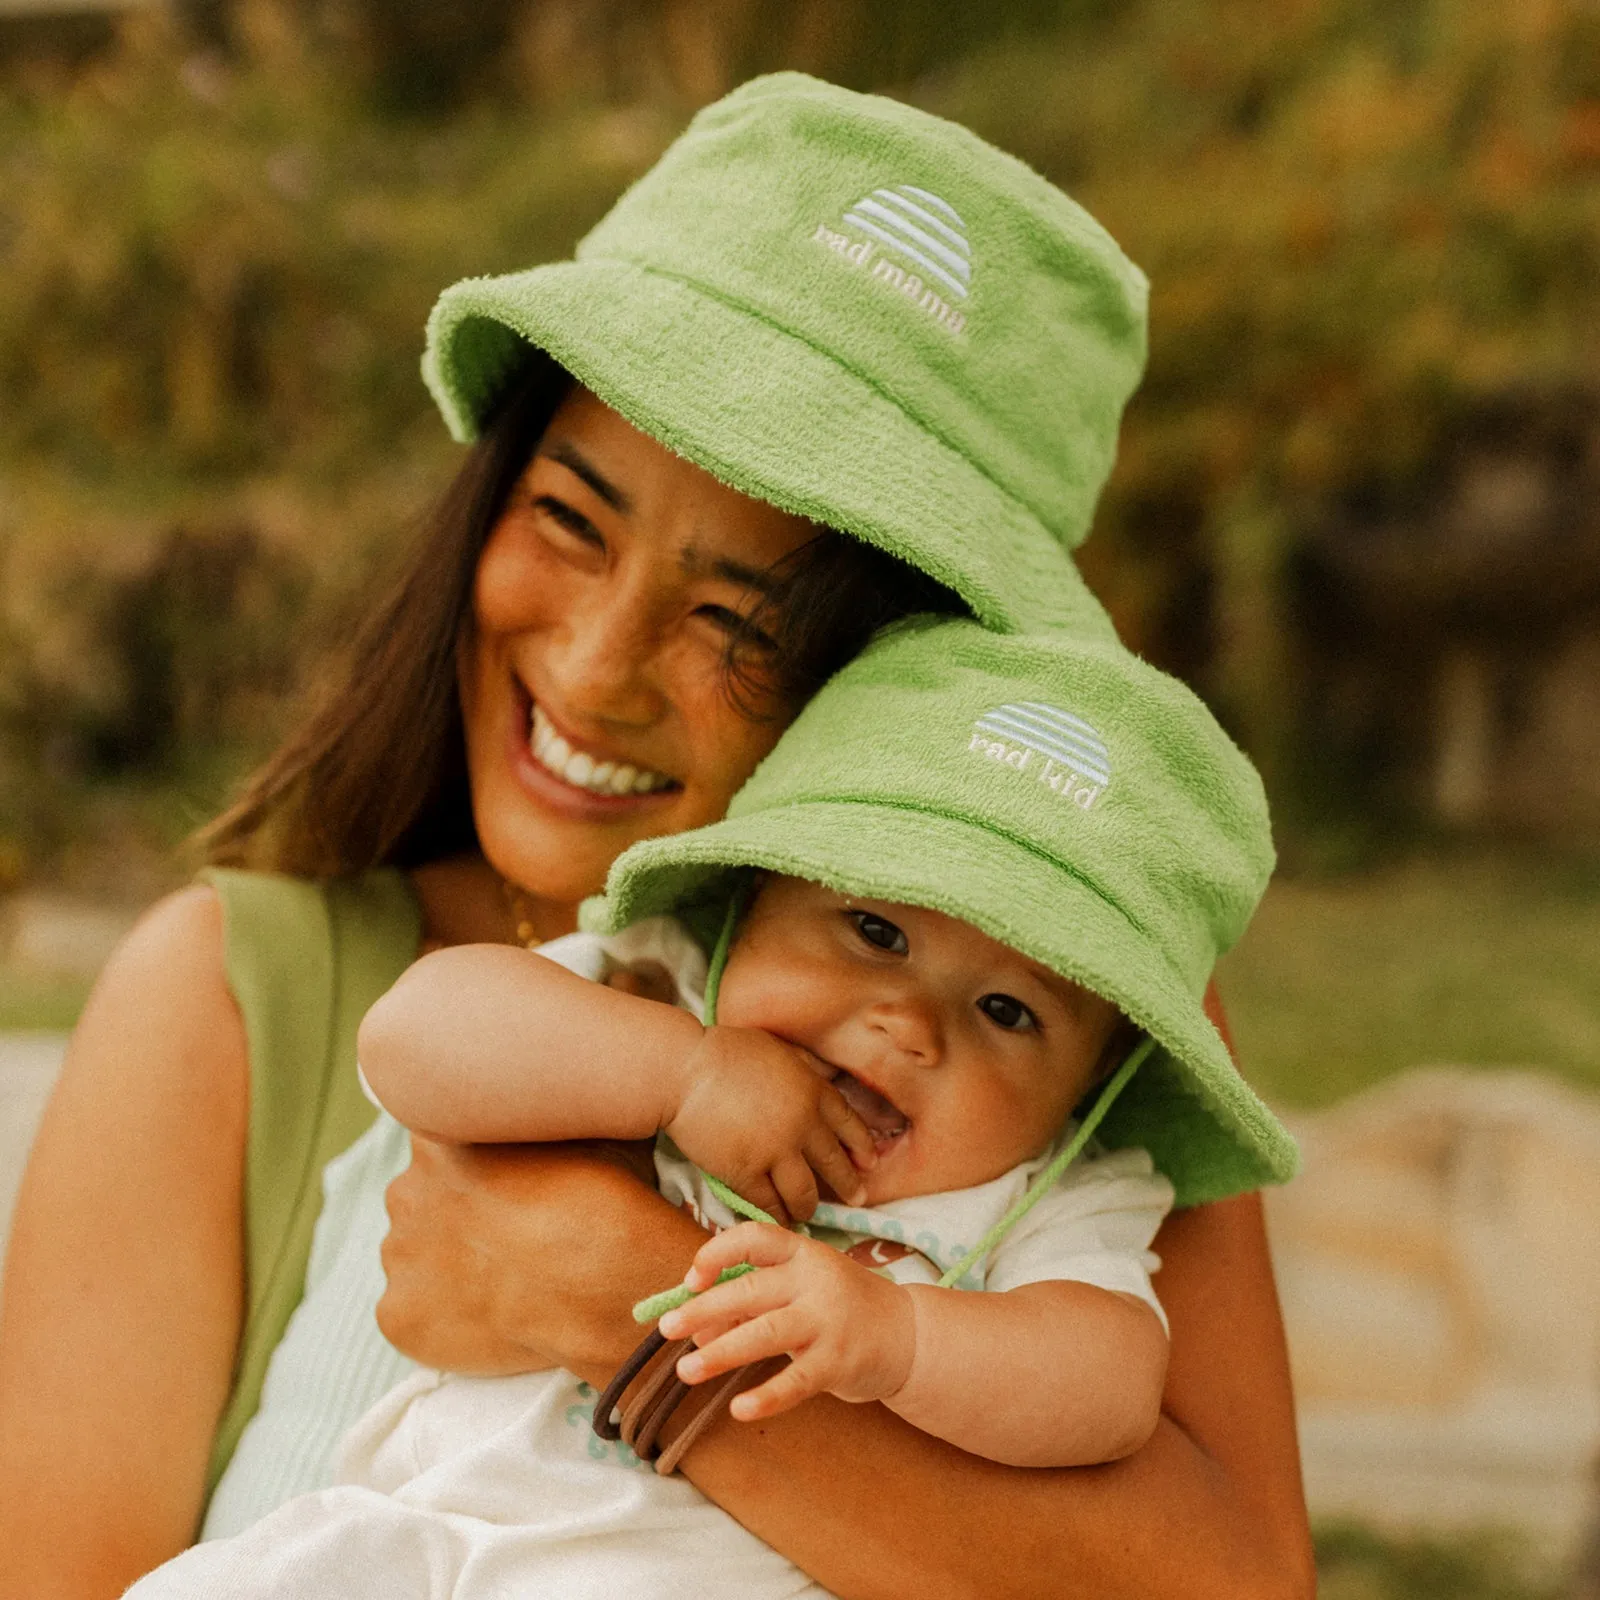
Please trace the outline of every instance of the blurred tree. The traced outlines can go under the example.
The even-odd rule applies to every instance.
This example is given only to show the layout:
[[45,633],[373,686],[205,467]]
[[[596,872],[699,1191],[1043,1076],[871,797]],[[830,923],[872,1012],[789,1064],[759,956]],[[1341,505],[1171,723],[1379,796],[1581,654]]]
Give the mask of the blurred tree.
[[[1131,641],[1206,688],[1267,768],[1282,799],[1300,791],[1310,812],[1362,805],[1377,732],[1353,709],[1394,686],[1319,680],[1305,600],[1306,557],[1368,506],[1392,520],[1437,492],[1448,444],[1495,398],[1600,389],[1600,11],[1588,0],[1008,0],[981,8],[948,0],[495,0],[478,7],[369,0],[189,0],[178,10],[135,13],[72,82],[0,69],[0,473],[157,508],[238,493],[263,476],[331,495],[449,459],[415,372],[420,326],[439,287],[464,273],[504,270],[562,254],[703,102],[755,71],[795,65],[861,88],[886,88],[967,123],[1071,189],[1106,223],[1153,280],[1151,363],[1085,563]],[[1384,800],[1390,817],[1429,803],[1428,762]],[[1467,729],[1476,693],[1469,669],[1452,691]]]

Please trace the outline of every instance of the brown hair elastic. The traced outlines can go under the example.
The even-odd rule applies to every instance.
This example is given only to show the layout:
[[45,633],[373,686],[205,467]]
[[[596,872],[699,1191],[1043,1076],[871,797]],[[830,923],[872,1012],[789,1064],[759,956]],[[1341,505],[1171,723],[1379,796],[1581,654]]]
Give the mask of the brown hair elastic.
[[[599,1438],[612,1442],[620,1440],[642,1460],[653,1461],[658,1475],[672,1475],[687,1451],[725,1409],[735,1394],[766,1376],[787,1358],[777,1357],[733,1369],[713,1387],[707,1385],[705,1401],[666,1448],[659,1447],[660,1434],[694,1389],[676,1376],[677,1361],[693,1347],[693,1339],[668,1341],[658,1331],[652,1331],[624,1362],[596,1402],[591,1428]],[[642,1378],[641,1387],[630,1397],[625,1398],[630,1387]]]

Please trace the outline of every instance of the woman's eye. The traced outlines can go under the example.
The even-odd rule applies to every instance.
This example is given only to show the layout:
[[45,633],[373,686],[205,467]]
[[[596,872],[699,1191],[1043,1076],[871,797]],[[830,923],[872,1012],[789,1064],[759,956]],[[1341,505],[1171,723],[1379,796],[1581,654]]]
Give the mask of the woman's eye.
[[904,933],[892,922],[868,912],[854,911],[847,914],[863,940],[874,947],[890,953],[902,955],[908,953],[909,946]]
[[699,607],[696,613],[720,627],[730,638],[736,638],[741,645],[764,651],[776,650],[776,642],[769,634],[752,624],[748,618],[732,608],[716,604],[707,604]]
[[992,993],[979,998],[978,1008],[992,1021],[1002,1028],[1017,1031],[1026,1031],[1036,1029],[1038,1025],[1035,1016],[1027,1006],[1012,996],[1001,993]]
[[604,549],[604,540],[592,522],[571,506],[551,496],[541,495],[533,501],[533,509],[554,523],[564,531],[584,544],[600,549]]

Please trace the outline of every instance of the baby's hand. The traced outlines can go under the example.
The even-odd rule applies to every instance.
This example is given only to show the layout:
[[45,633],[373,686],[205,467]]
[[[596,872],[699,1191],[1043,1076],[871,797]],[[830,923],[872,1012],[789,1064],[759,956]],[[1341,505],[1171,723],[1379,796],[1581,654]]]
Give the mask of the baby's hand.
[[757,1029],[709,1027],[685,1065],[684,1090],[677,1111],[666,1124],[666,1131],[689,1158],[779,1220],[809,1218],[819,1200],[817,1180],[822,1178],[847,1204],[860,1204],[865,1195],[859,1174],[877,1161],[872,1132],[827,1080],[826,1069],[809,1052]]
[[[700,1249],[685,1281],[704,1293],[660,1318],[660,1331],[670,1339],[693,1337],[700,1348],[678,1360],[678,1376],[693,1385],[748,1363],[787,1353],[791,1363],[765,1382],[733,1398],[729,1413],[741,1421],[774,1416],[823,1391],[854,1402],[884,1399],[899,1391],[910,1374],[915,1347],[913,1299],[905,1289],[822,1243],[773,1227],[748,1222],[720,1233]],[[720,1271],[744,1261],[764,1269],[716,1285]]]

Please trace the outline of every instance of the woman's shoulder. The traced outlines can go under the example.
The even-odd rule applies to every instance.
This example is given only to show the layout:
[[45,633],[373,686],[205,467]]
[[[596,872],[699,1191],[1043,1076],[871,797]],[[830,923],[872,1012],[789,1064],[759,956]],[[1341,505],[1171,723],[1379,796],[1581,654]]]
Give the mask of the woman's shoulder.
[[247,1099],[247,1049],[242,1017],[230,991],[225,967],[223,907],[214,889],[196,883],[164,897],[147,910],[107,960],[75,1030],[63,1072],[66,1086],[81,1085],[102,1105],[191,1104],[197,1117],[239,1125]]
[[209,869],[199,880],[164,897],[145,912],[109,959],[86,1008],[76,1044],[140,1036],[157,1045],[163,1058],[175,1062],[196,1054],[212,1058],[220,1067],[261,1057],[267,1034],[300,1024],[325,1029],[347,1002],[370,1002],[416,954],[419,921],[416,899],[402,873],[382,870],[343,880],[320,881],[231,869]]
[[177,1014],[214,1011],[228,996],[224,959],[224,913],[221,898],[210,884],[198,881],[169,894],[148,908],[113,952],[101,974],[86,1015],[108,1000],[144,1008],[154,1005],[177,1021]]

